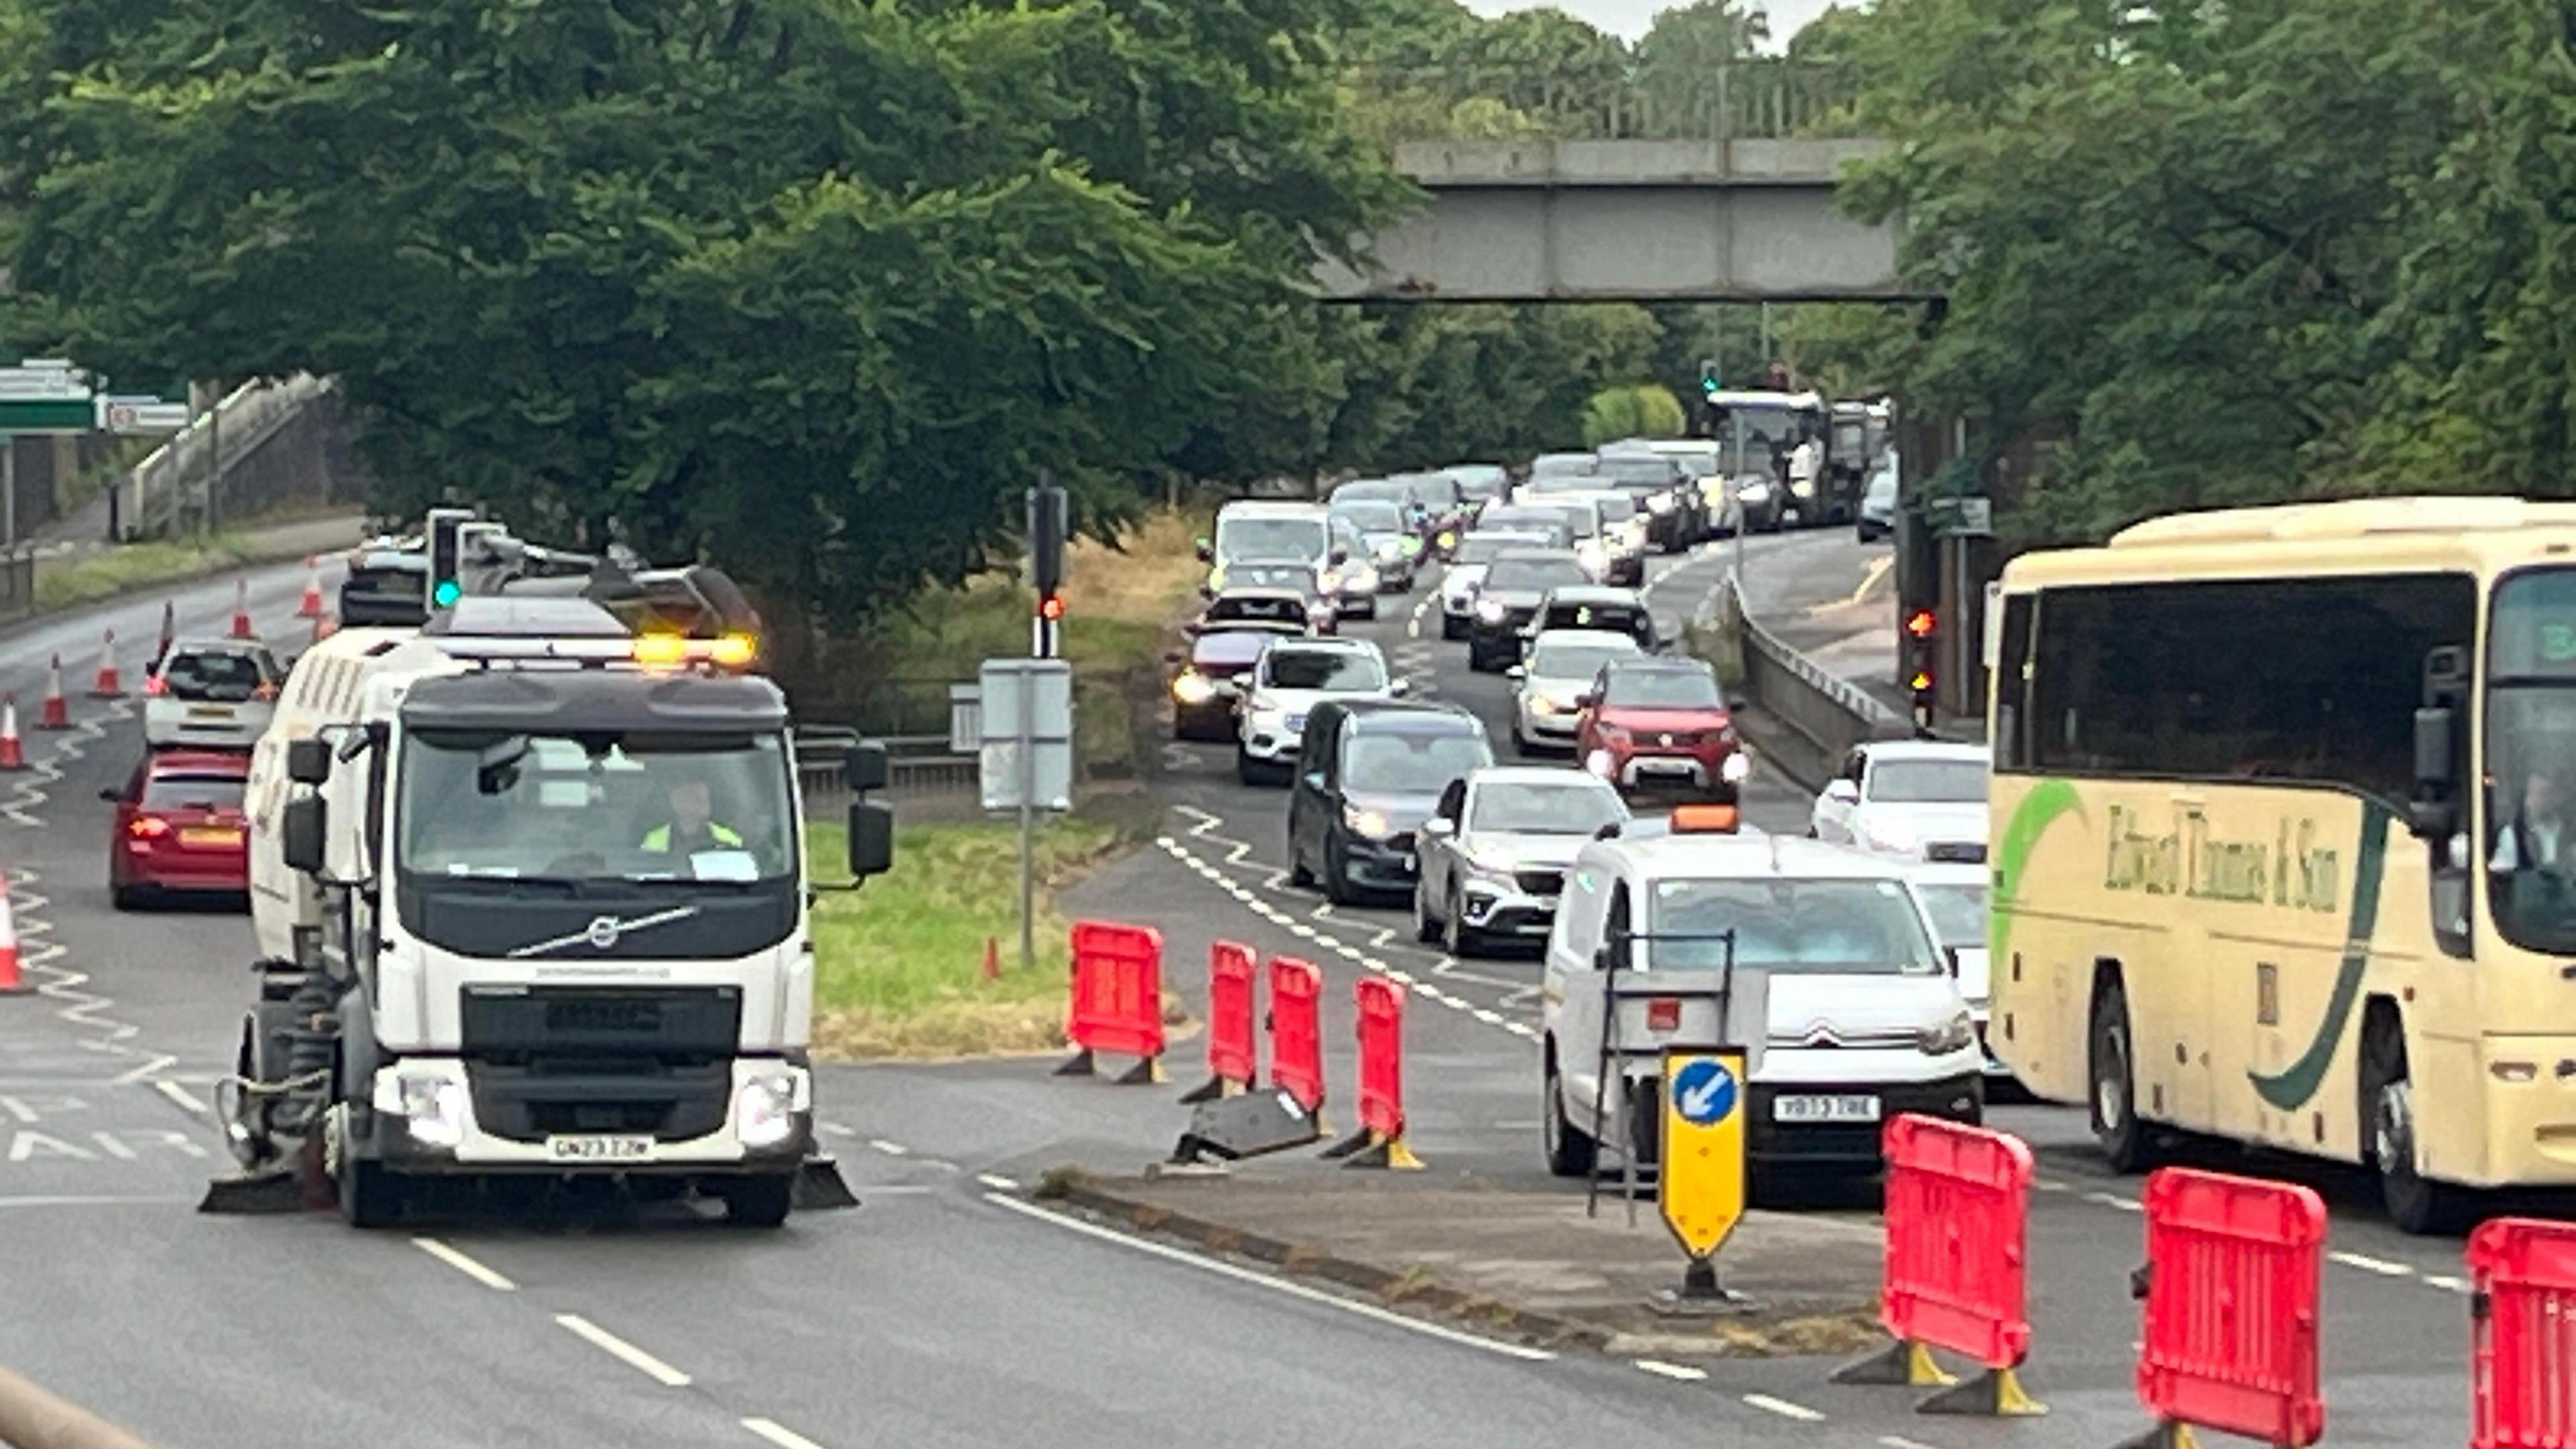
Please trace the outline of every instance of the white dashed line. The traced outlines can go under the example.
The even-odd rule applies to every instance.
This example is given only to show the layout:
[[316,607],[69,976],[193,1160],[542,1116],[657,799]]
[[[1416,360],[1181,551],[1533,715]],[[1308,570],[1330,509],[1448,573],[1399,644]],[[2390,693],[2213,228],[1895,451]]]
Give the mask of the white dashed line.
[[166,1080],[157,1080],[152,1084],[156,1090],[178,1106],[194,1115],[207,1115],[211,1109],[201,1100],[177,1082]]
[[1552,1351],[1480,1337],[1236,1265],[1116,1231],[1008,1196],[989,1193],[984,1200],[1001,1208],[1064,1229],[1241,1282],[1268,1289],[1464,1347],[1530,1362],[1552,1361],[1556,1356]]
[[554,1320],[562,1327],[666,1387],[675,1388],[687,1387],[691,1382],[689,1376],[643,1350],[629,1343],[577,1314],[557,1314]]
[[741,1427],[780,1449],[824,1449],[817,1442],[784,1427],[769,1419],[755,1417],[740,1420]]
[[909,1149],[898,1143],[879,1138],[870,1140],[868,1145],[879,1153],[894,1157],[909,1156]]
[[2466,1294],[2473,1291],[2472,1284],[2462,1279],[2447,1275],[2433,1275],[2427,1274],[2421,1279],[2427,1285],[2443,1291],[2459,1294]]
[[1686,1382],[1704,1381],[1708,1376],[1705,1369],[1650,1359],[1634,1360],[1634,1367],[1644,1372],[1669,1379]]
[[1014,1179],[998,1174],[985,1173],[977,1175],[976,1181],[987,1188],[1006,1193],[1018,1191],[1020,1184]]
[[1742,1401],[1748,1406],[1800,1422],[1810,1423],[1823,1421],[1827,1415],[1810,1408],[1765,1394],[1750,1393],[1743,1396]]
[[2083,1200],[2094,1204],[2132,1213],[2143,1213],[2143,1207],[2140,1202],[2105,1192],[2088,1192],[2083,1195]]
[[1933,1449],[1933,1446],[1925,1445],[1902,1436],[1887,1435],[1879,1438],[1876,1442],[1884,1449]]
[[830,1135],[846,1138],[858,1136],[856,1130],[846,1125],[832,1122],[819,1123],[820,1130]]
[[1475,1008],[1472,1013],[1477,1020],[1484,1024],[1494,1026],[1505,1026],[1505,1020],[1500,1014],[1492,1010],[1483,1008]]
[[504,1292],[515,1291],[516,1286],[513,1281],[468,1255],[437,1239],[428,1237],[414,1237],[411,1241],[420,1250],[492,1290]]
[[2414,1276],[2417,1270],[2408,1265],[2343,1251],[2336,1251],[2328,1254],[2331,1261],[2344,1266],[2386,1277],[2403,1277]]

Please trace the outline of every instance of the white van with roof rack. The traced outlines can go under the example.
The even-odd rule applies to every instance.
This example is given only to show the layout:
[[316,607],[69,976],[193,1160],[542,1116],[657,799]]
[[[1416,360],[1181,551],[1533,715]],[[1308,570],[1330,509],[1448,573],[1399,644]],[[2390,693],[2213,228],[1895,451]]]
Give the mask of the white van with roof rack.
[[[1545,954],[1542,1131],[1550,1170],[1564,1176],[1591,1176],[1604,1142],[1639,1169],[1658,1160],[1661,1050],[1738,1046],[1751,1052],[1748,1151],[1756,1169],[1871,1173],[1881,1167],[1880,1131],[1885,1118],[1905,1111],[1972,1123],[1981,1120],[1983,1059],[1969,1011],[1902,864],[1807,840],[1690,832],[1677,819],[1675,833],[1594,841],[1570,868]],[[1765,999],[1763,1041],[1723,1042],[1714,1004],[1722,987],[1737,1000]]]

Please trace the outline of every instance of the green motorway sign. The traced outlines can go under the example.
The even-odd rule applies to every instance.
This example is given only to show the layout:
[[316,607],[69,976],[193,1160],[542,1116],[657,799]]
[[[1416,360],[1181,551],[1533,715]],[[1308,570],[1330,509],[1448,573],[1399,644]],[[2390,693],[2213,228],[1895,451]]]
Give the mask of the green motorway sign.
[[51,434],[91,432],[97,427],[96,410],[91,398],[0,398],[0,434],[27,433]]

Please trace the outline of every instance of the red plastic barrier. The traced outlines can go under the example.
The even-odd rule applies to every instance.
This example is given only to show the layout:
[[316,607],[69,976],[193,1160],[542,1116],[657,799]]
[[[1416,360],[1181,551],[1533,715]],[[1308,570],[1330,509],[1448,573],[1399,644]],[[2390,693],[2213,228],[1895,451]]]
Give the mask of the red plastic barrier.
[[1373,976],[1360,978],[1355,984],[1359,1062],[1358,1115],[1359,1127],[1383,1144],[1402,1140],[1406,1122],[1403,1103],[1403,1032],[1404,992],[1391,982]]
[[2029,1147],[2012,1135],[1907,1113],[1890,1120],[1882,1133],[1888,1172],[1884,1196],[1885,1250],[1881,1321],[1894,1338],[1961,1353],[1992,1370],[2015,1368],[2026,1358],[2032,1337],[2026,1298],[2028,1196],[2035,1168]]
[[1321,972],[1311,964],[1295,958],[1274,958],[1270,966],[1272,1083],[1291,1094],[1310,1114],[1319,1111],[1325,1099],[1320,1022]]
[[1256,956],[1250,947],[1220,940],[1211,945],[1207,1045],[1207,1056],[1211,1077],[1217,1082],[1249,1087],[1255,1080],[1257,1069],[1255,1030]]
[[2470,1239],[2466,1258],[2482,1308],[2476,1324],[2474,1449],[2563,1449],[2576,1443],[2576,1225],[2499,1218],[2482,1224]]
[[2150,1177],[2144,1194],[2148,1256],[2143,1346],[2137,1381],[2142,1402],[2160,1421],[2221,1430],[2279,1447],[2316,1444],[2326,1424],[2319,1365],[2320,1284],[2327,1215],[2319,1196],[2305,1187],[2168,1167]]
[[1071,927],[1072,976],[1067,1031],[1069,1041],[1086,1052],[1107,1052],[1155,1059],[1165,1048],[1160,979],[1163,940],[1156,929],[1085,920]]

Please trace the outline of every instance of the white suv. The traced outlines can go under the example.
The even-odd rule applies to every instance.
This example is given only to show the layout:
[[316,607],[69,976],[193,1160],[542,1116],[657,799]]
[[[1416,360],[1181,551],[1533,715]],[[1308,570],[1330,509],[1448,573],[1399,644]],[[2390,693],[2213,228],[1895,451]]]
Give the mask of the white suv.
[[1811,836],[1903,860],[1976,865],[1985,859],[1988,828],[1989,753],[1984,745],[1917,740],[1867,743],[1850,750],[1811,809]]
[[1278,640],[1264,649],[1253,670],[1250,688],[1239,712],[1237,766],[1239,780],[1245,784],[1286,785],[1299,750],[1308,712],[1326,699],[1401,698],[1410,691],[1407,681],[1393,677],[1377,644],[1359,638],[1309,637]]
[[[1869,1173],[1881,1169],[1880,1127],[1886,1117],[1905,1111],[1972,1123],[1982,1119],[1982,1058],[1969,1012],[1901,866],[1837,847],[1778,837],[1672,834],[1592,842],[1568,873],[1545,959],[1542,1130],[1550,1170],[1571,1177],[1593,1173],[1601,1142],[1628,1149],[1640,1168],[1658,1159],[1660,1048],[1735,1045],[1751,1051],[1747,1125],[1749,1157],[1774,1169]],[[1738,1011],[1733,1031],[1718,1022],[1714,992],[1731,972]],[[1764,999],[1762,1041],[1719,1041],[1719,1036],[1750,1036],[1744,1005]],[[1615,974],[1621,993],[1613,1031],[1608,983]],[[1603,1071],[1604,1034],[1614,1050]]]

